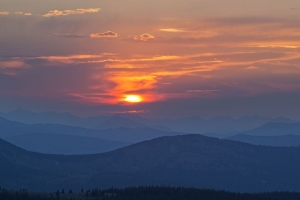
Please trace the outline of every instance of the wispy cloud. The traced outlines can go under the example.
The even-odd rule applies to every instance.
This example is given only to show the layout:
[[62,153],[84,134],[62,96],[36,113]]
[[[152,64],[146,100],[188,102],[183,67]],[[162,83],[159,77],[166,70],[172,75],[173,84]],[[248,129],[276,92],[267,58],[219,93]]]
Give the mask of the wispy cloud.
[[16,58],[12,58],[12,59],[1,61],[0,59],[0,73],[6,75],[12,76],[16,76],[18,74],[16,70],[25,69],[31,68],[30,67],[24,60]]
[[90,13],[96,13],[100,11],[102,9],[98,8],[87,8],[89,9],[84,9],[68,10],[52,10],[47,13],[48,14],[43,15],[43,17],[56,17],[61,16],[74,15]]
[[159,29],[159,31],[166,32],[171,32],[176,33],[183,32],[187,32],[187,31],[183,29],[171,28],[162,28],[164,29]]
[[249,70],[254,70],[259,69],[259,68],[255,66],[251,66],[244,69]]
[[9,15],[10,13],[6,11],[2,11],[1,10],[0,15]]
[[81,54],[62,56],[48,56],[32,57],[28,57],[23,59],[30,60],[43,60],[48,62],[47,65],[56,66],[62,66],[70,64],[74,65],[79,64],[89,64],[104,62],[114,58],[116,55],[117,54],[107,53],[104,53],[100,54]]
[[86,36],[79,34],[62,34],[56,33],[52,36],[60,37],[69,38],[82,38],[86,37]]
[[93,38],[114,38],[118,37],[118,34],[114,32],[110,31],[106,31],[108,32],[98,33],[90,34],[90,37]]
[[147,33],[145,33],[139,36],[134,37],[134,40],[146,41],[156,38],[154,36]]
[[20,12],[15,12],[16,15],[21,15],[28,16],[32,16],[32,13],[26,12],[28,13]]

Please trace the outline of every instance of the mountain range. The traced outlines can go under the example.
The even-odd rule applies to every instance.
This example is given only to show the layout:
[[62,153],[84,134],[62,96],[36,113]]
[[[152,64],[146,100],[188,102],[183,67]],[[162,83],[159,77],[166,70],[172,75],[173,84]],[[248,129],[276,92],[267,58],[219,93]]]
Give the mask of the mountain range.
[[165,185],[220,189],[244,192],[273,191],[300,191],[300,176],[298,172],[300,167],[300,148],[270,147],[257,146],[235,141],[223,140],[197,135],[186,135],[182,136],[163,137],[139,143],[110,152],[101,154],[73,156],[50,155],[28,152],[0,139],[0,168],[0,186],[17,189],[24,188],[36,191],[53,191],[59,188],[70,188],[74,189],[87,188],[96,188],[121,187],[143,185]]
[[101,130],[111,128],[111,129],[118,128],[151,128],[166,131],[172,131],[188,133],[198,133],[203,134],[207,133],[224,134],[239,132],[250,130],[269,122],[273,122],[296,123],[297,121],[282,117],[275,118],[263,117],[256,115],[250,116],[246,116],[236,119],[229,116],[206,119],[196,116],[175,119],[171,118],[145,118],[135,114],[123,114],[108,116],[109,115],[84,118],[78,117],[69,113],[63,113],[49,112],[37,113],[30,111],[19,109],[6,113],[0,113],[1,117],[14,121],[21,122],[27,124],[34,124],[38,123],[49,124],[59,124],[63,125],[74,126],[91,129],[99,129]]
[[9,142],[25,149],[29,151],[42,153],[49,154],[60,154],[67,155],[92,154],[112,151],[113,150],[130,145],[132,143],[108,140],[90,137],[82,136],[70,135],[54,134],[44,133],[46,134],[36,133],[31,133],[33,134],[28,134],[16,136],[5,138],[5,140]]
[[239,134],[234,136],[228,137],[226,139],[243,142],[256,145],[272,146],[277,147],[299,147],[300,145],[300,135],[289,135],[269,136],[257,136],[249,135]]
[[291,123],[273,122],[269,122],[271,123],[267,123],[257,128],[239,133],[242,134],[256,136],[273,136],[292,135],[300,135],[300,123]]
[[[111,151],[131,144],[164,136],[171,136],[188,134],[183,132],[163,131],[164,127],[156,128],[149,127],[127,128],[123,127],[119,128],[108,128],[113,126],[113,122],[118,121],[120,124],[126,122],[136,124],[134,121],[118,116],[114,116],[103,122],[108,129],[101,129],[97,130],[71,126],[55,124],[27,124],[11,121],[0,117],[0,138],[4,139],[18,146],[27,150],[42,153],[71,155],[74,154],[82,154],[101,153]],[[241,141],[253,144],[257,144],[271,146],[299,146],[299,139],[295,136],[300,134],[300,123],[290,123],[272,122],[251,130],[238,133],[233,133],[227,139]],[[224,138],[227,134],[221,134],[207,133],[208,136]],[[272,136],[277,136],[280,135],[283,137],[269,137]],[[294,135],[291,140],[291,136],[283,136],[286,135]],[[268,137],[260,137],[262,136],[270,136]]]
[[52,154],[64,154],[68,155],[73,154],[82,154],[101,153],[117,149],[126,146],[130,144],[163,136],[177,135],[180,133],[162,131],[151,128],[120,128],[100,130],[89,129],[78,127],[54,124],[25,124],[8,120],[0,117],[0,138],[4,139],[20,147],[30,151]]

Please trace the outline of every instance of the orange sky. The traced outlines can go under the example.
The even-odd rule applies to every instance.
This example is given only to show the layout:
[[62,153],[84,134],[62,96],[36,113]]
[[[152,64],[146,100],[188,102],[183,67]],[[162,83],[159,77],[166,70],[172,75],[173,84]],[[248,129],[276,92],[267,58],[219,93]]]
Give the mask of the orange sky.
[[[131,0],[121,1],[99,1],[89,0],[85,2],[75,0],[62,2],[57,0],[47,1],[42,4],[36,0],[27,0],[23,2],[5,0],[0,7],[0,95],[3,96],[0,109],[11,109],[22,106],[29,109],[42,110],[54,109],[80,113],[96,108],[97,112],[113,112],[136,109],[157,112],[160,108],[154,105],[168,104],[171,110],[176,111],[177,106],[172,102],[193,100],[193,105],[209,99],[222,102],[225,98],[236,99],[243,98],[247,99],[263,97],[274,95],[280,99],[300,92],[300,26],[300,1],[263,0],[250,2],[233,0],[200,0],[174,1],[164,0],[155,2],[147,0],[141,1]],[[139,95],[142,100],[142,105],[132,105],[125,101],[127,95]],[[270,107],[261,114],[268,115],[288,115],[288,111],[284,112],[280,111],[272,113]],[[242,113],[236,113],[212,111],[212,115],[242,115]],[[199,114],[201,109],[189,111],[183,107],[177,111],[179,116],[183,111]],[[29,104],[33,100],[40,102],[38,107]],[[82,107],[81,111],[74,111],[75,106]],[[253,114],[248,110],[246,114]],[[253,108],[258,103],[253,103]]]

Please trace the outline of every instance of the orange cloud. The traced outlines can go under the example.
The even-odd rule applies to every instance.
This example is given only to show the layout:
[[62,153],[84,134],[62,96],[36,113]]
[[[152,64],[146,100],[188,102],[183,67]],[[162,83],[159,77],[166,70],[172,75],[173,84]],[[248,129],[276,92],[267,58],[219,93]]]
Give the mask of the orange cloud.
[[17,60],[13,59],[13,60],[4,61],[0,61],[0,73],[6,75],[12,76],[16,76],[18,74],[17,71],[17,70],[22,69],[27,69],[31,67],[22,60]]
[[165,28],[163,29],[159,29],[159,31],[166,32],[171,32],[176,33],[183,32],[187,32],[187,31],[183,29],[169,28]]
[[145,33],[139,36],[134,37],[134,40],[146,41],[156,38],[154,36],[147,33]]
[[17,69],[27,67],[27,65],[22,61],[16,61],[12,60],[14,61],[0,61],[0,69]]
[[255,66],[251,66],[244,69],[249,70],[255,70],[259,68]]
[[2,11],[1,13],[0,11],[0,15],[9,15],[10,13],[6,11]]
[[114,32],[110,31],[106,31],[108,32],[99,33],[91,34],[90,37],[93,38],[114,38],[118,37],[118,34]]
[[100,11],[102,9],[98,8],[91,8],[87,9],[83,9],[69,10],[61,10],[63,11],[56,10],[52,10],[47,13],[48,14],[43,15],[43,17],[54,17],[63,16],[72,15],[81,14],[92,13],[96,13]]

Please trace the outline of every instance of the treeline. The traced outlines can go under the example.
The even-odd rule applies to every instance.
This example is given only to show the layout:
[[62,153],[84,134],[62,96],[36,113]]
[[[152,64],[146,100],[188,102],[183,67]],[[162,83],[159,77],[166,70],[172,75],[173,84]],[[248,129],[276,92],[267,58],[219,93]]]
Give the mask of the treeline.
[[284,192],[262,193],[253,194],[249,193],[235,193],[223,191],[212,190],[204,189],[173,187],[149,186],[151,187],[134,187],[122,189],[117,189],[113,188],[104,190],[98,189],[89,190],[85,191],[82,189],[79,193],[73,193],[72,189],[67,192],[63,190],[50,193],[37,193],[27,192],[26,190],[18,191],[14,191],[10,190],[0,189],[0,199],[3,200],[80,200],[149,200],[300,200],[300,193]]

